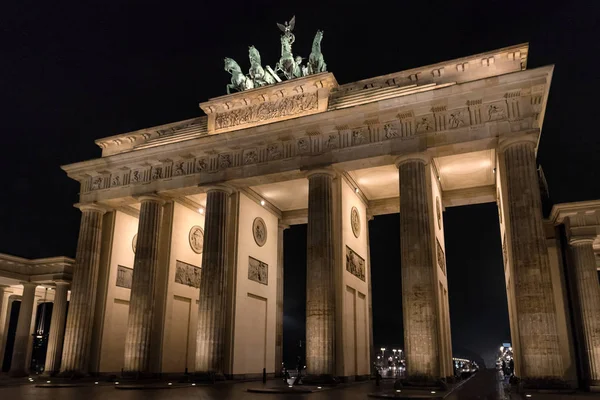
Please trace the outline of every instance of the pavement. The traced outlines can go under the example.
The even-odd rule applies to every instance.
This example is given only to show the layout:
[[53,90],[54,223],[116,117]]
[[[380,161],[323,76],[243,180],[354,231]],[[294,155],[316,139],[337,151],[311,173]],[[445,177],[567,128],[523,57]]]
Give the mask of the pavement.
[[[68,387],[46,386],[41,382],[31,382],[26,378],[16,379],[0,376],[0,399],[15,400],[102,400],[106,399],[117,400],[239,400],[256,400],[260,399],[277,400],[290,398],[316,400],[369,400],[369,394],[390,392],[393,387],[392,381],[383,380],[381,387],[377,387],[374,381],[361,382],[353,384],[345,384],[332,388],[324,388],[307,393],[264,391],[257,393],[256,389],[271,389],[284,386],[282,381],[269,381],[265,384],[258,382],[244,382],[238,383],[228,382],[212,385],[201,385],[191,386],[191,383],[175,383],[157,388],[148,388],[144,390],[115,390],[115,383],[107,382],[87,382],[86,386]],[[501,378],[495,370],[483,370],[450,393],[445,396],[443,400],[581,400],[600,399],[600,393],[553,394],[529,392],[516,394]]]

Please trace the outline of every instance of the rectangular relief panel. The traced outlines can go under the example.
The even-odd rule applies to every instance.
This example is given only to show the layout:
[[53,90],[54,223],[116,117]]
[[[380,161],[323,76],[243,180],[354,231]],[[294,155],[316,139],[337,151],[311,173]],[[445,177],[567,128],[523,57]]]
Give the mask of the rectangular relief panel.
[[346,270],[355,276],[365,282],[365,260],[350,248],[351,247],[346,246]]
[[133,269],[120,265],[118,265],[116,284],[117,287],[122,287],[127,289],[131,289],[132,283]]
[[175,282],[181,284],[200,289],[201,268],[178,260],[177,259],[176,264]]
[[261,261],[250,256],[249,255],[248,272],[248,279],[268,286],[268,264]]

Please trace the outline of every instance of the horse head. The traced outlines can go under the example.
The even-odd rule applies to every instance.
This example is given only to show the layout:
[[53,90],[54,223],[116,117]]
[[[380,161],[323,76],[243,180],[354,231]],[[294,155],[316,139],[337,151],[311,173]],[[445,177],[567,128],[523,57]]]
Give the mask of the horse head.
[[249,46],[249,57],[251,64],[261,64],[261,59],[259,51],[253,46]]
[[232,73],[232,71],[241,72],[241,69],[237,62],[231,58],[226,57],[225,59],[224,57],[224,68],[226,72]]
[[313,41],[313,45],[319,45],[321,42],[322,41],[324,32],[322,30],[318,30],[316,33],[316,34]]

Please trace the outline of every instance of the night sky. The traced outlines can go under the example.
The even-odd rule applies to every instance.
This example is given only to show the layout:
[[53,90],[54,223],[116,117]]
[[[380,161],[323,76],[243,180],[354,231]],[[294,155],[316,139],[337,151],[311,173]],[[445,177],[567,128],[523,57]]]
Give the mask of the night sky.
[[[362,2],[311,2],[289,1],[206,2],[56,1],[5,1],[0,8],[0,82],[2,126],[0,167],[3,176],[0,210],[0,252],[31,258],[75,254],[80,212],[71,206],[77,201],[78,184],[68,179],[58,166],[101,156],[94,139],[202,115],[197,103],[224,94],[230,76],[223,70],[223,57],[233,57],[247,70],[247,47],[254,44],[261,52],[263,64],[274,65],[280,56],[279,32],[275,24],[297,15],[295,52],[307,57],[315,30],[324,29],[323,50],[328,67],[340,84],[526,42],[530,43],[528,68],[556,64],[538,157],[544,169],[554,203],[599,198],[598,157],[600,134],[595,118],[597,107],[600,24],[597,2],[464,1],[458,2],[396,1],[392,3]],[[450,208],[444,213],[454,351],[489,356],[509,335],[497,213],[495,204]],[[374,333],[376,345],[402,346],[399,215],[378,216],[370,223],[373,272]],[[285,340],[287,358],[294,356],[293,342],[303,338],[306,226],[296,226],[286,232]]]

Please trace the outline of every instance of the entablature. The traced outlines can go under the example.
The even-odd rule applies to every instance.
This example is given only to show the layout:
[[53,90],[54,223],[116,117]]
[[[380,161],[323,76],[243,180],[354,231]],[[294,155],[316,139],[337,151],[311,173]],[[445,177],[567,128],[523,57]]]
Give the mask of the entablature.
[[31,260],[6,254],[0,254],[0,277],[14,279],[20,281],[24,281],[44,283],[58,280],[71,281],[75,260],[67,257],[56,257]]
[[341,163],[378,157],[385,162],[385,157],[430,149],[443,149],[446,154],[465,152],[469,142],[475,148],[489,148],[499,136],[530,132],[539,134],[553,67],[543,67],[537,69],[524,71],[404,96],[255,127],[192,139],[182,142],[148,146],[142,150],[120,154],[63,167],[71,177],[81,182],[81,202],[95,201],[150,191],[171,190],[182,187],[244,179],[288,171],[294,171],[320,164]]

